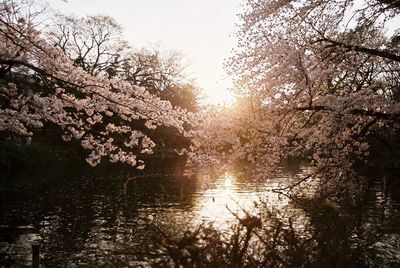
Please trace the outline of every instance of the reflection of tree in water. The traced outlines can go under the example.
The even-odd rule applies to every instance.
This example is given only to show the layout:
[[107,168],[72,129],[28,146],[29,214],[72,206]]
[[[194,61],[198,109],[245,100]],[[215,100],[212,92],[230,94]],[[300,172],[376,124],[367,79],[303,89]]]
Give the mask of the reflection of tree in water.
[[[109,178],[88,177],[83,178],[78,176],[78,180],[72,177],[44,181],[39,187],[35,186],[35,190],[29,189],[30,195],[26,203],[24,215],[32,215],[35,219],[35,227],[39,230],[42,238],[41,261],[50,267],[56,267],[63,264],[73,267],[77,265],[125,265],[130,258],[124,251],[127,245],[140,248],[145,241],[152,236],[153,230],[147,227],[151,220],[148,215],[154,214],[167,221],[172,220],[164,216],[174,212],[170,210],[183,210],[183,208],[192,206],[190,194],[195,189],[195,181],[183,180],[172,182],[167,177],[160,181],[160,177],[145,176],[129,183],[126,194],[123,193],[123,184],[125,177]],[[27,198],[22,193],[19,199],[17,194],[11,193],[13,200]]]
[[[295,208],[285,212],[272,209],[269,205],[264,207],[261,214],[257,216],[248,214],[243,217],[237,216],[237,222],[231,226],[231,232],[225,232],[207,224],[203,224],[189,230],[180,232],[169,226],[155,227],[159,235],[155,239],[155,243],[158,247],[158,251],[153,248],[141,253],[148,257],[148,261],[154,265],[166,266],[177,265],[203,267],[397,267],[400,263],[398,258],[392,258],[389,251],[382,250],[383,240],[385,236],[385,230],[371,226],[369,216],[364,214],[369,210],[361,210],[355,206],[344,205],[340,206],[332,201],[314,199],[296,203]],[[305,214],[308,220],[302,223],[295,220],[301,214]],[[131,250],[132,256],[138,255],[137,251]],[[397,243],[397,252],[400,247]]]
[[[114,192],[113,182],[109,182],[109,187],[102,187],[93,195],[94,189],[105,182],[91,179],[79,180],[68,179],[64,182],[57,182],[64,187],[48,187],[51,189],[45,197],[49,199],[44,201],[50,205],[46,209],[45,216],[41,223],[42,227],[41,230],[44,248],[42,249],[44,257],[43,262],[51,266],[62,263],[68,264],[68,260],[75,259],[75,253],[81,252],[86,248],[88,243],[95,244],[97,237],[93,235],[93,230],[107,224],[112,225],[116,217],[116,211],[113,207],[119,203],[115,201],[120,197]],[[108,218],[103,223],[98,221],[103,218]]]
[[[371,190],[357,206],[323,199],[314,199],[292,202],[286,210],[274,208],[274,203],[258,203],[254,214],[239,213],[236,220],[223,228],[217,224],[211,225],[195,221],[197,203],[205,191],[199,189],[199,181],[146,175],[130,181],[124,194],[125,175],[113,177],[75,176],[37,181],[36,185],[16,186],[6,195],[1,197],[1,223],[16,226],[31,224],[40,234],[43,239],[41,251],[42,263],[49,267],[64,265],[71,267],[83,266],[96,267],[100,266],[123,267],[130,265],[151,265],[168,266],[178,263],[186,267],[196,265],[202,267],[216,266],[274,267],[359,267],[367,266],[382,267],[398,264],[398,259],[392,257],[398,254],[398,216],[399,208],[397,186],[390,182],[373,184]],[[246,187],[244,183],[234,187]],[[18,216],[12,211],[20,211]]]
[[363,222],[357,210],[346,210],[331,203],[324,200],[320,202],[314,200],[313,203],[308,205],[304,211],[310,219],[308,230],[312,244],[313,261],[314,265],[319,264],[323,267],[362,267],[366,265],[369,260],[371,252],[370,247],[378,238],[373,231],[363,227]]

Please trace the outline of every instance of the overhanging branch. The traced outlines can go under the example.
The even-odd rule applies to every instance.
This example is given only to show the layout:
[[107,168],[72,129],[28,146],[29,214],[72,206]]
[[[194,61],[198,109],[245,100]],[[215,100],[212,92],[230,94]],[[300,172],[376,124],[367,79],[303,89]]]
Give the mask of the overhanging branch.
[[[355,108],[356,109],[349,110],[349,113],[353,115],[367,116],[374,117],[378,119],[387,120],[399,120],[400,118],[400,114],[398,113],[388,113],[377,111],[372,110]],[[322,105],[318,106],[302,107],[297,107],[292,110],[301,111],[329,111],[333,112],[335,110],[332,108],[327,106],[323,106]]]
[[347,44],[333,40],[326,38],[324,38],[317,41],[322,42],[327,42],[331,44],[327,47],[335,46],[348,49],[350,51],[354,51],[366,54],[368,55],[375,56],[391,60],[400,63],[400,56],[388,51],[370,48],[365,47],[363,46]]

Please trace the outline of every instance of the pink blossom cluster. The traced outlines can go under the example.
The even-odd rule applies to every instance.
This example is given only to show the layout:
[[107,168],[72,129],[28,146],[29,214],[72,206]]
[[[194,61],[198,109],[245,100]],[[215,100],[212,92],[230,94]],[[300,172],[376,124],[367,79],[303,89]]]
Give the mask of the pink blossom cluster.
[[87,162],[93,166],[98,164],[104,157],[108,157],[111,162],[124,162],[141,169],[145,168],[143,161],[138,159],[138,154],[152,154],[155,144],[147,135],[135,127],[137,121],[142,121],[147,128],[152,129],[162,126],[174,128],[182,134],[184,130],[183,124],[188,121],[188,116],[185,110],[172,106],[170,103],[152,95],[147,90],[117,78],[110,78],[104,74],[96,72],[92,74],[75,65],[64,53],[61,49],[51,44],[20,11],[24,9],[13,1],[4,1],[0,6],[0,78],[4,80],[10,80],[14,82],[0,83],[0,131],[26,136],[32,136],[35,131],[46,125],[58,126],[63,132],[63,139],[67,141],[72,140],[78,140],[82,147],[90,151]]
[[400,118],[400,49],[398,29],[394,31],[394,36],[388,35],[391,19],[398,17],[400,6],[388,4],[384,1],[297,1],[275,0],[248,0],[245,4],[238,33],[239,45],[235,55],[227,62],[227,67],[236,78],[236,88],[239,99],[236,106],[206,113],[200,119],[201,127],[192,133],[193,145],[189,154],[193,165],[237,165],[238,161],[245,164],[256,176],[265,178],[274,174],[282,160],[294,157],[308,159],[313,167],[309,179],[320,179],[322,194],[331,190],[357,192],[360,184],[354,183],[355,173],[353,168],[366,162],[370,153],[371,142],[377,143],[390,139],[391,135],[398,135]]

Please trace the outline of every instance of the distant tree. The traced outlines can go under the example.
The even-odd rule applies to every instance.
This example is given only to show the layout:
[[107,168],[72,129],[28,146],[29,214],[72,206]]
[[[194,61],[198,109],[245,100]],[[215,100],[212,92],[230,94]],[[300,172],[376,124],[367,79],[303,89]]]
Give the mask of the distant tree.
[[199,91],[201,90],[189,82],[188,84],[174,85],[168,87],[160,93],[160,98],[170,101],[172,105],[183,108],[191,112],[195,112],[199,110]]
[[121,59],[128,48],[128,43],[122,37],[122,28],[114,19],[108,16],[99,15],[95,16],[88,16],[83,18],[79,18],[72,16],[68,16],[61,14],[56,14],[49,24],[49,28],[46,33],[49,39],[64,51],[67,56],[74,61],[75,65],[81,67],[92,75],[96,72],[109,72],[112,77],[113,68],[120,64]]
[[184,71],[185,67],[182,63],[182,55],[179,53],[174,51],[164,52],[164,53],[157,49],[144,49],[131,51],[125,59],[122,67],[124,78],[128,81],[136,85],[148,88],[155,94],[159,94],[166,89],[173,86],[180,86],[185,80]]
[[[184,72],[186,67],[183,63],[183,55],[175,51],[162,51],[156,48],[149,49],[145,48],[139,49],[134,49],[129,46],[128,42],[123,39],[121,26],[111,17],[100,15],[80,18],[58,14],[50,22],[46,34],[50,41],[60,47],[69,58],[74,61],[74,64],[81,67],[90,74],[99,73],[107,76],[111,78],[117,77],[126,81],[134,85],[146,88],[152,94],[159,96],[163,95],[163,99],[169,100],[169,96],[174,98],[174,100],[178,100],[177,94],[181,96],[180,100],[172,104],[176,105],[182,105],[189,110],[193,110],[197,109],[195,90],[188,90],[195,88],[194,84],[186,78]],[[186,99],[189,102],[183,103],[182,99]],[[168,90],[168,94],[162,92]],[[172,92],[176,93],[172,97]]]

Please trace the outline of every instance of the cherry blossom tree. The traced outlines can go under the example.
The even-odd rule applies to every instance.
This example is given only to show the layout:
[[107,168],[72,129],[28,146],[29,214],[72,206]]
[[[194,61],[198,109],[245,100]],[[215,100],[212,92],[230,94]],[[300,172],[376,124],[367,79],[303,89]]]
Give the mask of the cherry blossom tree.
[[361,188],[352,179],[356,177],[354,167],[366,162],[372,144],[394,137],[398,140],[400,117],[399,91],[400,87],[400,61],[399,30],[395,22],[399,13],[398,1],[352,1],[248,0],[244,6],[238,33],[239,45],[235,55],[228,63],[229,70],[236,78],[236,88],[240,99],[236,107],[226,109],[202,117],[199,122],[204,128],[192,132],[193,140],[191,163],[199,165],[234,165],[239,162],[244,163],[259,177],[265,178],[274,174],[282,160],[292,157],[308,158],[313,168],[311,173],[297,180],[296,184],[319,178],[321,194],[355,192]]
[[36,130],[51,124],[63,130],[63,139],[67,141],[74,139],[79,141],[82,147],[90,151],[87,162],[92,165],[98,164],[103,157],[108,157],[111,162],[122,162],[127,163],[140,169],[144,169],[144,162],[140,158],[140,154],[151,154],[155,145],[151,139],[141,131],[135,128],[134,120],[143,120],[147,128],[154,129],[160,126],[171,127],[182,133],[184,124],[188,119],[187,113],[179,108],[173,108],[170,102],[162,100],[149,93],[146,89],[131,84],[118,78],[111,78],[107,75],[99,71],[89,72],[69,59],[61,48],[49,42],[36,28],[33,22],[26,16],[24,10],[29,9],[25,2],[16,2],[11,0],[0,3],[0,130],[2,134],[29,136],[33,135]]

